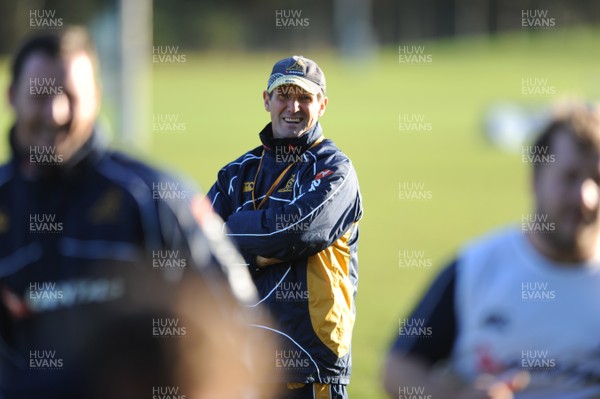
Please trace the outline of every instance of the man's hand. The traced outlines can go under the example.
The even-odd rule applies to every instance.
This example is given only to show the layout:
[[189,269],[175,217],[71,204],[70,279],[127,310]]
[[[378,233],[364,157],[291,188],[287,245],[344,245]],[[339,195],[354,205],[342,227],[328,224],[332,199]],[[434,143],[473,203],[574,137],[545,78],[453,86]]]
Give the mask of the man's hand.
[[467,383],[460,377],[450,370],[441,368],[433,369],[417,357],[405,356],[398,353],[391,353],[386,360],[384,367],[384,387],[390,398],[397,398],[399,387],[423,386],[426,394],[430,394],[432,398],[459,399],[514,399],[514,393],[524,390],[529,385],[530,375],[527,371],[509,372],[496,376],[487,374],[479,376],[473,383]]
[[279,259],[275,258],[268,258],[260,256],[256,256],[256,265],[259,267],[264,267],[280,263],[282,263],[283,262]]
[[471,399],[514,399],[514,392],[519,392],[526,388],[529,383],[530,377],[529,372],[524,371],[500,378],[490,375],[482,375],[476,379],[474,386],[464,389],[457,395],[458,398]]

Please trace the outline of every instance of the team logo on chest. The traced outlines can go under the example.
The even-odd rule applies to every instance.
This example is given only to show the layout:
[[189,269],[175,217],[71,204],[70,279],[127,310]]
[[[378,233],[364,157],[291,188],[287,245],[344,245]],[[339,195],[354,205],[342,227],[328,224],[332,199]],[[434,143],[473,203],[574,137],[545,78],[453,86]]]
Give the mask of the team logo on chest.
[[254,188],[254,182],[248,181],[250,182],[244,182],[243,185],[243,192],[251,192]]
[[278,190],[277,192],[284,193],[288,192],[292,192],[293,186],[295,182],[296,178],[296,174],[292,174],[292,175],[284,187]]
[[107,190],[104,194],[94,205],[89,214],[89,218],[92,223],[97,224],[115,223],[118,217],[119,211],[122,205],[122,194],[119,190],[112,188]]

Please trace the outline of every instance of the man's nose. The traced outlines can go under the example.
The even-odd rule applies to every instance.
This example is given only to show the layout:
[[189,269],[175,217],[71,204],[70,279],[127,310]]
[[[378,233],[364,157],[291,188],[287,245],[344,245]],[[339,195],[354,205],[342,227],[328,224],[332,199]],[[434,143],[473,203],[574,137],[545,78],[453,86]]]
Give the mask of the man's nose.
[[293,97],[291,97],[288,102],[288,109],[293,113],[295,113],[299,111],[300,109],[300,103],[297,98]]
[[580,203],[582,207],[585,211],[594,211],[598,209],[600,198],[600,188],[596,182],[590,178],[588,178],[581,183],[580,190]]
[[67,96],[63,93],[50,97],[46,103],[45,112],[44,112],[47,122],[56,125],[62,125],[68,122],[71,113],[69,100]]

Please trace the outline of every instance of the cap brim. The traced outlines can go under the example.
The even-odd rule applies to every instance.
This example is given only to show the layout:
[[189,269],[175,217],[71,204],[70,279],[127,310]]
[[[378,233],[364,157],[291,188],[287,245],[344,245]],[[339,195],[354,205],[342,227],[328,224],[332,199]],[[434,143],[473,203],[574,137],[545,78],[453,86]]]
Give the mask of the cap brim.
[[302,77],[291,75],[285,75],[277,79],[267,88],[267,92],[271,93],[275,89],[280,86],[285,85],[295,85],[300,87],[311,94],[315,95],[322,91],[322,88],[317,84],[309,80]]

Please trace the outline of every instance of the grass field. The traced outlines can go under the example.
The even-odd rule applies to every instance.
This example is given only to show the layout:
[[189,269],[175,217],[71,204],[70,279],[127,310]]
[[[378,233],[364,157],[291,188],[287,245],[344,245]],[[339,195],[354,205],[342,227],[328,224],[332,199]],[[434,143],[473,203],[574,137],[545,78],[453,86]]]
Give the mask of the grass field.
[[[399,319],[404,317],[434,274],[455,252],[465,240],[498,225],[518,220],[529,208],[528,170],[518,153],[504,153],[490,146],[483,137],[482,118],[487,106],[498,101],[510,101],[527,106],[545,105],[564,95],[577,95],[592,99],[600,98],[600,55],[596,50],[600,33],[586,30],[563,31],[553,30],[533,33],[524,32],[493,38],[467,38],[451,41],[420,43],[431,56],[430,63],[399,64],[397,47],[382,50],[374,61],[362,66],[350,64],[331,53],[303,53],[319,62],[327,77],[330,104],[322,121],[324,131],[352,160],[359,175],[365,210],[361,228],[358,315],[353,344],[353,375],[350,390],[352,398],[384,398],[379,386],[380,365],[390,343],[397,333]],[[145,157],[190,175],[206,190],[210,187],[219,169],[226,163],[259,143],[257,135],[269,119],[262,105],[261,95],[273,62],[287,55],[279,53],[227,54],[189,54],[186,64],[153,64],[154,113],[177,115],[187,128],[181,132],[152,132],[152,149]],[[546,78],[556,90],[556,95],[522,95],[521,79],[529,77]],[[420,251],[434,264],[431,268],[399,268],[399,254],[401,250]],[[420,114],[432,127],[431,131],[409,132],[399,130],[399,114]],[[422,184],[432,195],[431,199],[403,200],[399,198],[399,185],[404,182]],[[0,116],[0,126],[8,126],[9,116],[6,107]],[[6,73],[0,75],[0,85],[6,87]]]

